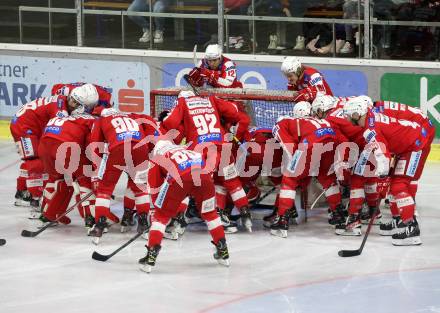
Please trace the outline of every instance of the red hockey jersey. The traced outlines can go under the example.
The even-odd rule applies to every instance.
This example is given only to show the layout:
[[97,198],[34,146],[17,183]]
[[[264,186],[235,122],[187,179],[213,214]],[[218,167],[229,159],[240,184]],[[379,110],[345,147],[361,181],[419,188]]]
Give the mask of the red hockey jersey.
[[38,98],[22,106],[16,113],[11,122],[11,127],[15,128],[17,133],[21,133],[24,135],[33,135],[38,137],[42,136],[45,127],[49,120],[57,116],[61,117],[68,115],[67,108],[67,98],[61,95],[43,98]]
[[110,153],[116,146],[123,144],[125,140],[129,140],[133,142],[140,142],[145,136],[143,127],[140,127],[138,123],[128,114],[110,108],[102,110],[100,118],[96,119],[92,129],[91,138],[91,142],[107,142]]
[[325,120],[329,121],[332,127],[335,131],[339,142],[354,142],[359,145],[363,146],[364,142],[362,134],[363,134],[363,128],[352,124],[352,123],[345,118],[342,108],[337,108],[330,111],[326,116]]
[[416,122],[390,117],[386,115],[374,112],[374,109],[370,109],[367,114],[366,122],[363,133],[363,136],[366,143],[371,143],[378,142],[384,144],[386,151],[382,151],[389,157],[392,154],[401,154],[407,152],[422,150],[427,142],[428,133],[426,129]]
[[302,77],[297,81],[295,85],[288,84],[287,89],[294,91],[298,91],[298,92],[293,102],[298,102],[303,101],[312,102],[315,98],[318,93],[324,95],[328,95],[332,96],[333,94],[330,87],[320,72],[313,68],[308,66],[304,66],[304,71]]
[[[227,57],[223,56],[220,64],[217,70],[211,70],[208,65],[207,61],[205,59],[201,60],[198,67],[207,70],[211,72],[210,78],[205,82],[209,85],[215,88],[243,88],[243,84],[239,81],[237,77],[237,73],[236,64],[231,60]],[[200,81],[197,86],[203,86],[204,82]]]
[[[276,138],[283,146],[283,148],[292,154],[297,149],[299,144],[303,144],[307,149],[311,149],[315,143],[335,142],[337,140],[335,132],[328,121],[309,117],[305,118],[296,118],[286,117],[281,120],[274,126],[273,131],[274,138]],[[285,146],[286,143],[292,143],[292,146]]]
[[397,119],[402,119],[415,122],[421,125],[427,125],[432,126],[432,122],[431,122],[426,114],[418,108],[413,107],[408,105],[396,102],[388,101],[376,101],[374,104],[375,109],[373,110],[377,113],[382,113],[390,117],[393,117]]
[[[51,92],[52,95],[56,95],[60,94],[61,95],[68,96],[71,92],[72,90],[85,84],[87,84],[83,82],[75,82],[77,83],[72,83],[64,84],[60,83],[53,86]],[[96,88],[99,96],[98,105],[102,106],[107,107],[107,108],[112,106],[111,91],[107,88],[103,87],[99,85],[93,84]]]
[[56,139],[62,142],[77,142],[84,150],[88,143],[90,134],[95,118],[88,114],[76,114],[71,116],[63,117],[57,117],[53,118],[47,123],[43,137],[48,137]]
[[221,124],[221,120],[226,123],[237,124],[236,137],[241,141],[246,134],[250,121],[249,117],[244,113],[238,110],[235,104],[212,96],[208,98],[195,96],[187,98],[179,98],[176,105],[162,123],[163,128],[167,131],[174,129],[178,129],[182,124],[185,138],[187,142],[191,142],[191,148],[200,143],[211,142],[217,144],[223,143],[225,131]]

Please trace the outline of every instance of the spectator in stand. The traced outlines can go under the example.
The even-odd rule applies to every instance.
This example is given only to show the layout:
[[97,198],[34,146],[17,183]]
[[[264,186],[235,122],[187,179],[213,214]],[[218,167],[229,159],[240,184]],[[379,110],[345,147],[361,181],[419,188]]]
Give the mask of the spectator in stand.
[[[143,32],[142,36],[139,40],[139,42],[146,43],[150,42],[150,31],[149,18],[141,16],[133,16],[129,15],[129,18],[135,23],[142,28]],[[134,0],[128,8],[128,12],[150,12],[150,0]],[[155,25],[154,38],[154,43],[163,43],[164,25],[164,18],[157,17],[153,19]],[[151,0],[151,5],[152,3],[154,13],[164,13],[168,5],[168,0]]]
[[[230,29],[228,42],[229,48],[233,48],[238,50],[243,48],[245,45],[245,43],[250,41],[249,31],[248,26],[248,22],[246,21],[233,20],[229,25]],[[246,15],[248,11],[248,8],[252,0],[224,0],[224,13],[231,15]]]
[[[364,0],[345,0],[343,7],[343,19],[359,19],[359,11],[360,13],[360,18],[363,19],[364,5]],[[353,53],[355,45],[355,43],[358,44],[359,38],[359,32],[356,36],[357,42],[355,42],[355,37],[353,33],[355,25],[351,24],[344,24],[345,32],[345,42],[343,46],[339,52],[345,54]]]

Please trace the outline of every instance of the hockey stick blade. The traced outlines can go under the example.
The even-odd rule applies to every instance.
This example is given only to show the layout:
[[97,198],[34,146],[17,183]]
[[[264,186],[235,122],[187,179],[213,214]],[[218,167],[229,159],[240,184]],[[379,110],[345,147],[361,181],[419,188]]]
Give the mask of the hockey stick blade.
[[111,256],[112,255],[103,255],[95,251],[94,251],[92,255],[92,258],[95,260],[104,262],[108,260]]
[[360,253],[359,249],[355,250],[340,250],[338,253],[339,256],[342,257],[351,257],[360,255]]
[[38,235],[38,234],[44,230],[42,227],[40,230],[36,231],[23,230],[21,234],[22,237],[34,237]]
[[372,217],[371,217],[366,231],[362,242],[360,248],[356,250],[340,250],[337,254],[341,257],[350,257],[357,256],[361,254],[365,245],[367,239],[371,230],[371,228],[377,215],[377,209],[372,212]]
[[94,251],[92,255],[92,259],[99,261],[105,262],[116,254],[134,241],[142,235],[142,233],[138,233],[130,239],[125,243],[109,255],[103,255],[95,251]]
[[4,239],[0,239],[0,246],[2,246],[6,244],[6,240]]

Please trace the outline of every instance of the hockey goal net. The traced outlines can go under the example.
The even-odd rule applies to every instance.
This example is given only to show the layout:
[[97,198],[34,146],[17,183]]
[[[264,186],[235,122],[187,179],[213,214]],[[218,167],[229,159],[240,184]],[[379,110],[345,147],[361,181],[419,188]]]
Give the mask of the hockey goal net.
[[[208,96],[213,95],[226,100],[239,101],[244,104],[246,111],[252,119],[252,124],[257,127],[272,128],[276,122],[279,116],[287,115],[291,115],[294,104],[293,99],[294,95],[293,91],[271,90],[245,89],[235,88],[199,88],[198,90],[201,96]],[[186,87],[171,87],[152,90],[150,94],[150,107],[151,115],[156,116],[162,111],[171,109],[180,91],[189,89]]]
[[[294,104],[293,100],[295,93],[291,91],[283,90],[267,90],[231,88],[198,88],[199,95],[204,96],[216,95],[214,96],[227,100],[241,102],[244,106],[246,111],[251,118],[253,126],[267,128],[272,128],[280,116],[292,115]],[[185,90],[192,90],[187,87],[170,87],[155,89],[150,92],[150,114],[157,117],[162,111],[172,109],[180,91]],[[307,193],[307,198],[305,202],[306,207],[311,205],[321,193],[322,189],[315,182],[309,186]],[[318,201],[318,206],[323,205],[322,201]]]

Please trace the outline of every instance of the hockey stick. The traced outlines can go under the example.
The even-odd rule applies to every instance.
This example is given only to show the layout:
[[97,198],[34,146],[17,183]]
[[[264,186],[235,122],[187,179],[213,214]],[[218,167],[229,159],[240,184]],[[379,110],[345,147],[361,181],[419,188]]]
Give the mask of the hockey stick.
[[261,196],[255,201],[254,205],[257,205],[263,200],[276,189],[276,186],[274,186],[262,196]]
[[196,56],[197,48],[197,44],[196,44],[193,49],[193,58],[194,66],[197,67],[198,67],[197,54]]
[[325,188],[322,192],[315,200],[312,204],[310,210],[314,210],[313,209],[322,196],[325,194],[326,190]]
[[125,243],[110,254],[106,255],[103,255],[95,251],[94,251],[92,255],[92,259],[99,261],[105,262],[116,254],[134,241],[142,235],[144,233],[138,233],[130,239]]
[[4,239],[0,239],[0,246],[2,246],[6,244],[6,240]]
[[369,234],[372,226],[377,215],[376,213],[377,211],[376,207],[372,213],[372,216],[370,220],[365,234],[363,240],[359,249],[355,250],[340,250],[337,254],[341,257],[350,257],[357,256],[361,254]]
[[21,236],[26,237],[34,237],[36,236],[48,228],[57,224],[58,221],[69,213],[73,210],[74,210],[76,206],[82,203],[88,199],[89,197],[93,195],[93,191],[91,191],[83,198],[68,208],[65,212],[60,215],[53,221],[52,221],[37,231],[33,231],[23,230],[21,234]]

